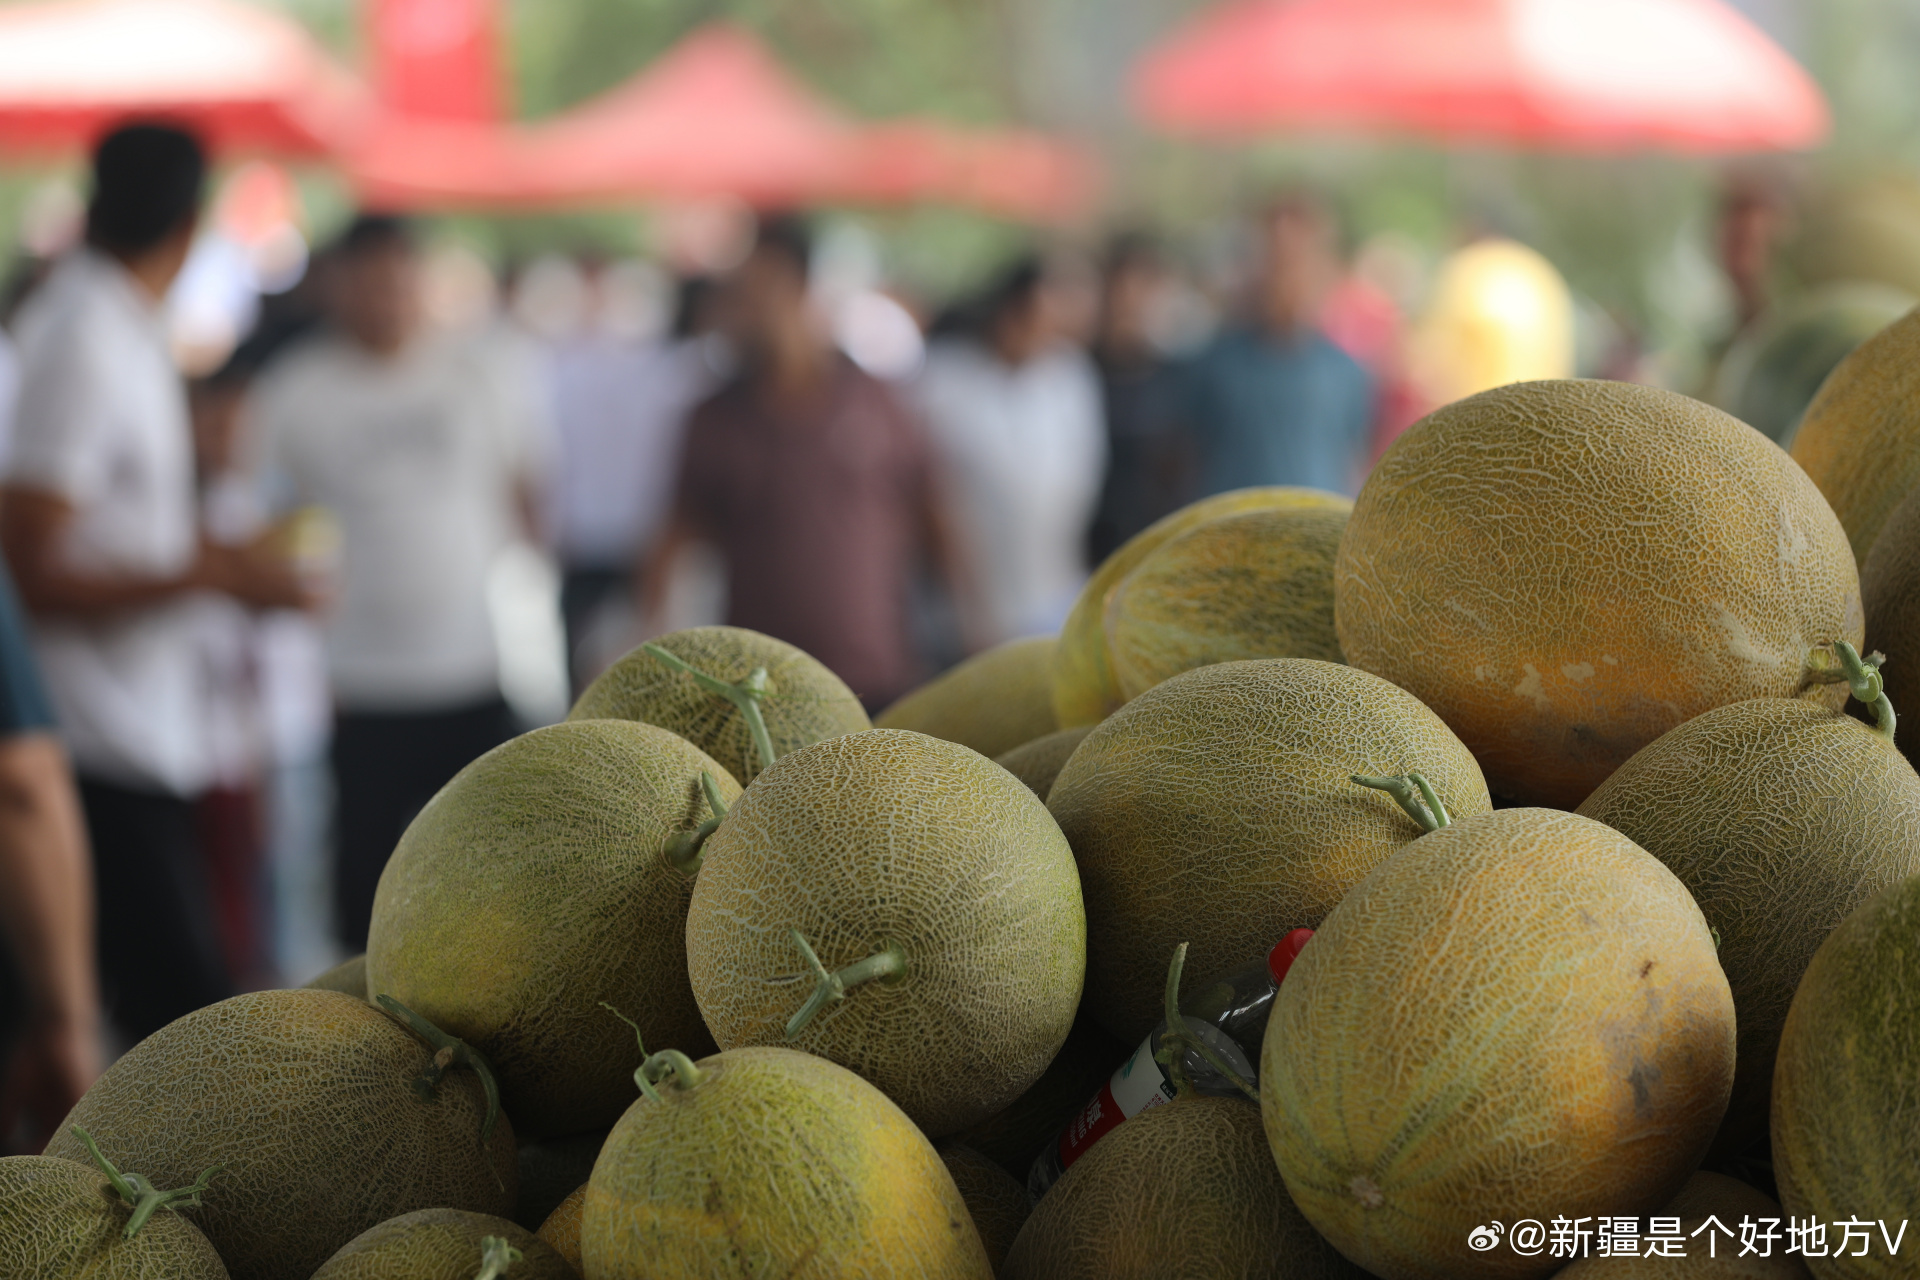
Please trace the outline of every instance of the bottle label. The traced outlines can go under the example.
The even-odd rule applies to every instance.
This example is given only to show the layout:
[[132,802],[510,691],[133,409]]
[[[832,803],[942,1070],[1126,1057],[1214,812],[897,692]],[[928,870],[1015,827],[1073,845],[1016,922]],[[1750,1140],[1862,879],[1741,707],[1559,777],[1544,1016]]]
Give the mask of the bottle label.
[[[1061,1133],[1058,1149],[1062,1171],[1069,1166],[1110,1131],[1149,1108],[1174,1100],[1178,1092],[1154,1056],[1157,1033],[1150,1033],[1132,1056],[1118,1068],[1089,1104]],[[1252,1071],[1243,1052],[1215,1027],[1189,1015],[1184,1019],[1190,1028],[1243,1075],[1251,1077]]]

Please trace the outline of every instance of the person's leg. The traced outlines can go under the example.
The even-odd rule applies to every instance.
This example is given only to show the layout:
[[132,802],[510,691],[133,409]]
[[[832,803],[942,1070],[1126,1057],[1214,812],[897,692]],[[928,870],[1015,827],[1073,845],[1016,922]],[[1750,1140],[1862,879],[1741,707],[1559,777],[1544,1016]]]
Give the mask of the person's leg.
[[470,762],[515,736],[520,728],[505,700],[497,697],[484,702],[420,717],[418,746],[422,767],[416,799],[416,811]]
[[604,567],[569,566],[562,576],[561,605],[569,673],[573,694],[577,697],[584,686],[581,676],[582,646],[605,602],[626,586],[630,578],[630,571]]
[[409,748],[406,717],[344,712],[337,717],[330,751],[335,787],[334,929],[338,940],[349,955],[364,952],[372,906],[381,873],[411,814],[412,775],[418,767]]

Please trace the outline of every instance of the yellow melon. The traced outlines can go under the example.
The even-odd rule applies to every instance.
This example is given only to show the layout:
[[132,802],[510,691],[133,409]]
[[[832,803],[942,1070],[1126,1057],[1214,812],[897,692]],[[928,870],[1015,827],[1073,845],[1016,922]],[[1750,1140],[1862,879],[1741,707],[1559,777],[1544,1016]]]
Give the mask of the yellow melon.
[[1113,590],[1106,607],[1105,626],[1110,662],[1123,696],[1130,699],[1179,672],[1219,662],[1275,657],[1298,657],[1337,662],[1342,659],[1334,630],[1333,564],[1348,514],[1339,508],[1303,507],[1242,513],[1211,520],[1159,546]]
[[584,1181],[552,1210],[535,1234],[562,1256],[575,1272],[583,1272],[584,1266],[581,1251],[581,1226],[587,1188]]
[[1557,1274],[1565,1280],[1811,1280],[1802,1258],[1787,1253],[1786,1218],[1780,1205],[1762,1192],[1723,1174],[1696,1172],[1659,1215],[1678,1222],[1664,1226],[1656,1244],[1634,1232],[1612,1239],[1602,1254],[1597,1223],[1587,1245],[1592,1251]]
[[584,1274],[595,1280],[704,1280],[719,1275],[861,1277],[865,1280],[989,1280],[992,1273],[976,1229],[951,1176],[929,1142],[896,1106],[859,1076],[818,1057],[780,1047],[734,1049],[676,1069],[657,1086],[658,1100],[642,1096],[616,1125],[588,1184],[581,1233]]
[[1414,841],[1375,870],[1331,913],[1301,953],[1276,997],[1260,1062],[1261,1105],[1275,1158],[1298,1207],[1343,1254],[1382,1279],[1545,1277],[1565,1258],[1469,1248],[1468,1234],[1487,1222],[1649,1214],[1674,1197],[1704,1154],[1725,1110],[1734,1068],[1734,1006],[1704,919],[1677,877],[1619,833],[1586,818],[1553,810],[1519,809],[1468,817]]
[[303,985],[302,989],[334,991],[367,1000],[366,971],[366,956],[362,954],[348,959],[318,975]]
[[555,1249],[515,1222],[482,1214],[439,1208],[416,1211],[375,1226],[348,1243],[315,1272],[311,1280],[578,1280],[575,1271]]
[[[1891,515],[1866,560],[1862,575],[1862,591],[1866,620],[1866,647],[1884,654],[1887,660],[1882,670],[1885,691],[1894,707],[1920,709],[1920,489],[1916,489]],[[1903,751],[1913,742],[1911,736],[1902,740]]]
[[[968,748],[904,730],[877,730],[824,741],[783,758],[753,783],[707,843],[685,927],[689,972],[701,1012],[721,1048],[789,1043],[855,1070],[881,1088],[931,1136],[942,1137],[999,1111],[1037,1080],[1060,1047],[1075,1015],[1085,966],[1085,919],[1073,854],[1045,807],[1010,774]],[[835,1001],[823,972],[845,988]]]
[[0,1275],[13,1280],[229,1280],[229,1274],[210,1242],[181,1212],[163,1208],[126,1236],[135,1209],[112,1187],[105,1172],[63,1159],[40,1156],[0,1157]]
[[[1827,937],[1802,979],[1783,1030],[1775,1073],[1771,1133],[1773,1161],[1781,1198],[1789,1214],[1830,1223],[1879,1223],[1868,1231],[1864,1256],[1856,1236],[1839,1256],[1841,1228],[1829,1225],[1829,1256],[1811,1258],[1809,1266],[1821,1280],[1911,1280],[1920,1248],[1912,1230],[1920,1225],[1920,944],[1920,878],[1912,878],[1865,903]],[[1909,1233],[1894,1253],[1895,1237],[1904,1223]]]
[[1459,401],[1432,414],[1395,441],[1362,489],[1335,563],[1336,625],[1347,661],[1399,684],[1434,709],[1475,753],[1496,796],[1572,809],[1631,754],[1676,724],[1711,708],[1750,698],[1798,696],[1808,650],[1840,640],[1859,645],[1862,622],[1857,577],[1845,535],[1817,489],[1776,445],[1724,413],[1670,392],[1620,382],[1564,381],[1515,384]]
[[1825,496],[1843,525],[1857,561],[1863,566],[1890,513],[1920,484],[1920,310],[1913,311],[1867,340],[1835,368],[1808,409],[1792,445],[1792,455]]
[[1044,802],[1056,778],[1074,751],[1094,727],[1090,725],[1056,731],[1021,745],[997,757],[996,762],[1015,776]]
[[960,1144],[946,1143],[937,1148],[971,1216],[995,1274],[999,1274],[1008,1252],[1030,1212],[1031,1206],[1025,1185],[984,1154]]
[[958,1132],[953,1139],[988,1156],[1024,1185],[1035,1159],[1084,1108],[1133,1049],[1105,1032],[1082,1009],[1060,1050],[1037,1081],[1003,1110]]
[[1051,636],[1007,641],[969,659],[890,705],[873,720],[874,728],[913,730],[963,745],[991,758],[1057,729],[1051,698],[1051,670],[1056,641]]
[[1302,507],[1348,511],[1352,503],[1343,496],[1318,490],[1292,487],[1263,487],[1231,491],[1206,498],[1170,514],[1125,543],[1099,566],[1077,599],[1060,634],[1053,667],[1053,699],[1057,722],[1063,728],[1095,724],[1125,703],[1106,648],[1105,621],[1107,603],[1112,590],[1154,550],[1172,538],[1217,517],[1254,510]]
[[1423,773],[1454,814],[1486,813],[1491,804],[1477,763],[1439,718],[1402,690],[1354,668],[1305,659],[1269,659],[1208,666],[1174,677],[1143,694],[1093,730],[1055,781],[1048,803],[1080,865],[1088,917],[1087,1009],[1107,1031],[1135,1045],[1161,1017],[1167,958],[1182,940],[1191,944],[1185,975],[1189,994],[1215,974],[1261,957],[1295,927],[1314,927],[1362,877],[1422,830],[1386,795],[1354,786],[1350,776]]

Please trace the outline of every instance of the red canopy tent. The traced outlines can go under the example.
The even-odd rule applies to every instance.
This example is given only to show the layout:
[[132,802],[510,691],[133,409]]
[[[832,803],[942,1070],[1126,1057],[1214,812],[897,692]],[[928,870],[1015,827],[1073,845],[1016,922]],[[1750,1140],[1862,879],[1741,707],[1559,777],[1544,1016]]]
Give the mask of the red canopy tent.
[[291,156],[327,156],[366,112],[368,103],[356,80],[334,62],[296,23],[262,9],[226,0],[56,0],[52,2],[0,6],[0,149],[55,154],[85,147],[115,122],[132,116],[172,119],[194,129],[218,152],[264,151]]
[[1788,149],[1813,146],[1825,137],[1830,121],[1822,94],[1800,66],[1740,14],[1716,0],[1231,0],[1201,16],[1141,63],[1136,80],[1136,99],[1146,119],[1167,129],[1231,134],[1282,128],[1341,128],[1561,147],[1606,149],[1650,145],[1686,150]]

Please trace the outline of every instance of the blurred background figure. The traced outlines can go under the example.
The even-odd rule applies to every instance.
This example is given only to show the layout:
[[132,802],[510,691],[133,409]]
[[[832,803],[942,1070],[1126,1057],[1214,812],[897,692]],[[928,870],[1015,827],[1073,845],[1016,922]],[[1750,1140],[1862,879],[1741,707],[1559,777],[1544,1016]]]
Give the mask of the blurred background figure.
[[1511,382],[1572,377],[1575,359],[1573,299],[1563,277],[1543,255],[1516,241],[1487,237],[1456,250],[1438,267],[1426,312],[1414,337],[1415,377],[1431,404],[1440,405]]
[[1273,204],[1260,219],[1257,264],[1246,321],[1223,332],[1197,356],[1188,372],[1187,409],[1194,430],[1199,460],[1199,494],[1204,495],[1254,485],[1297,485],[1350,494],[1357,491],[1369,452],[1377,389],[1364,368],[1325,335],[1319,325],[1324,304],[1339,274],[1338,231],[1331,209],[1315,195],[1294,192]]
[[962,625],[971,648],[1058,630],[1087,576],[1086,535],[1096,505],[1107,456],[1098,374],[1085,352],[1072,339],[1072,300],[1041,258],[1031,257],[1014,264],[980,297],[961,309],[949,332],[932,342],[915,393],[951,493],[961,550],[976,576],[977,596],[960,601]]
[[740,365],[736,376],[694,410],[688,423],[669,522],[647,557],[643,573],[646,614],[657,615],[665,599],[670,569],[684,544],[697,538],[718,550],[728,581],[727,622],[767,633],[801,647],[837,673],[870,708],[882,707],[923,677],[908,626],[909,591],[917,565],[928,563],[950,583],[965,580],[937,488],[931,447],[894,392],[837,351],[809,303],[811,239],[802,222],[784,218],[763,223],[751,253],[726,281],[721,313]]
[[534,529],[544,427],[536,389],[521,362],[504,358],[486,334],[435,332],[424,329],[422,255],[411,226],[398,218],[364,213],[349,227],[330,256],[328,326],[291,349],[262,377],[253,407],[266,473],[282,484],[288,505],[323,507],[337,524],[341,541],[338,598],[327,619],[326,645],[336,712],[330,753],[336,790],[334,928],[348,953],[363,950],[375,887],[388,855],[414,814],[458,769],[517,731],[502,690],[500,657],[489,600],[489,577],[501,549]]

